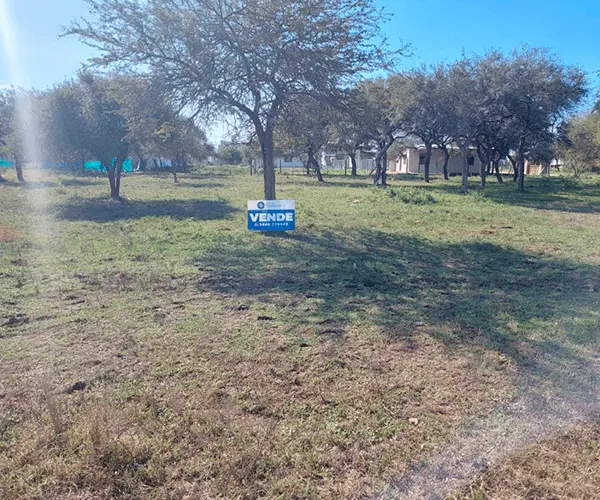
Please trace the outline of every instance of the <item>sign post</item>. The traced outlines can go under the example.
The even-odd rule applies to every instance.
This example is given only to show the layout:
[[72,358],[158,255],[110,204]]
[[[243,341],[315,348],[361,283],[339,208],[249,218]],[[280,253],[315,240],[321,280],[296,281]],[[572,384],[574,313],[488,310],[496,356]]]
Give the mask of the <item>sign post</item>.
[[266,200],[264,201],[248,201],[248,229],[252,231],[285,231],[294,230],[296,217],[295,204],[295,200]]

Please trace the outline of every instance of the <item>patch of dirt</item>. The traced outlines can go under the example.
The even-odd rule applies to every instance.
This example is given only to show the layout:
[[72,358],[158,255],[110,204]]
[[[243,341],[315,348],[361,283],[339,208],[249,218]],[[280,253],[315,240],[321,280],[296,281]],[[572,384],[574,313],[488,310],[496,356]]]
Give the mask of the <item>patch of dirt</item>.
[[0,225],[0,242],[10,242],[17,241],[23,238],[25,234],[21,230],[7,226]]

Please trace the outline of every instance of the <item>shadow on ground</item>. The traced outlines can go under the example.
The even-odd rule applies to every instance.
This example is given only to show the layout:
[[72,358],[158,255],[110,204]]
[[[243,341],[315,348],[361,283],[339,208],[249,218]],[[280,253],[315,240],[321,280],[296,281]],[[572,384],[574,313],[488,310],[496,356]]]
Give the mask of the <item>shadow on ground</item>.
[[65,220],[76,221],[110,222],[120,220],[137,219],[149,217],[169,217],[175,219],[183,219],[190,218],[198,220],[210,220],[225,219],[237,210],[226,202],[213,200],[167,200],[127,201],[119,202],[104,198],[95,199],[83,199],[59,206],[57,216]]
[[[475,177],[470,179],[470,192],[482,192],[485,198],[499,204],[505,204],[538,209],[580,213],[600,213],[600,184],[580,183],[576,179],[565,177],[533,177],[529,176],[526,180],[525,192],[521,193],[517,191],[517,187],[511,176],[505,176],[503,185],[499,185],[494,176],[489,176],[487,188],[481,188],[479,179]],[[426,187],[434,193],[439,192],[447,194],[458,194],[460,185],[456,184],[440,183],[434,181]]]
[[223,183],[209,182],[195,182],[191,183],[187,182],[180,182],[176,187],[183,188],[207,189],[214,188],[222,188],[226,186]]
[[574,346],[589,347],[598,343],[598,307],[600,303],[600,272],[598,268],[565,260],[549,259],[489,243],[440,244],[419,238],[395,235],[373,230],[366,230],[344,236],[300,233],[264,237],[252,244],[232,242],[212,249],[197,259],[200,276],[198,289],[275,304],[285,324],[321,324],[325,321],[341,325],[368,323],[380,325],[392,339],[407,340],[417,331],[424,331],[449,345],[460,342],[479,342],[508,356],[525,369],[540,374],[563,362],[582,362],[574,352]]
[[81,187],[94,186],[99,185],[102,179],[98,176],[87,176],[63,178],[59,181],[61,185],[67,187]]

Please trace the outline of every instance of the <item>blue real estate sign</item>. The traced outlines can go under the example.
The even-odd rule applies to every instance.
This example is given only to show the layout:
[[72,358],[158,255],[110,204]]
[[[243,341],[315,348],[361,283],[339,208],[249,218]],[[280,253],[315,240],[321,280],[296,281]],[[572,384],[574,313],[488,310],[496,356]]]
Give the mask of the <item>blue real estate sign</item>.
[[294,200],[266,200],[264,201],[248,201],[248,229],[255,231],[286,231],[295,229],[295,221],[296,217]]

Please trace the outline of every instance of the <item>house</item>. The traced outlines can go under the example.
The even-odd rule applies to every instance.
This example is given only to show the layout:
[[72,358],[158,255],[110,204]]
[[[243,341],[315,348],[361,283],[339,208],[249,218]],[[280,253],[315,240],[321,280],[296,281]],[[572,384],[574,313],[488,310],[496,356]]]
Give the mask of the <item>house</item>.
[[[330,170],[351,171],[351,161],[347,153],[333,150],[323,150],[317,158],[322,170]],[[299,157],[291,156],[279,156],[274,159],[274,167],[279,170],[290,169],[305,169],[306,165],[305,160]],[[357,169],[361,174],[370,173],[374,168],[374,153],[366,152],[358,150],[356,154]],[[253,160],[253,166],[258,169],[262,169],[262,157],[259,156]]]
[[[420,174],[424,172],[426,150],[424,146],[409,146],[399,150],[398,154],[394,158],[388,157],[388,173],[393,174]],[[448,174],[462,174],[464,159],[456,147],[449,147],[450,152],[450,156],[448,164]],[[437,147],[433,147],[430,162],[430,174],[443,174],[444,156],[443,150]],[[470,172],[475,173],[480,173],[481,163],[475,151],[471,150],[467,160]]]

